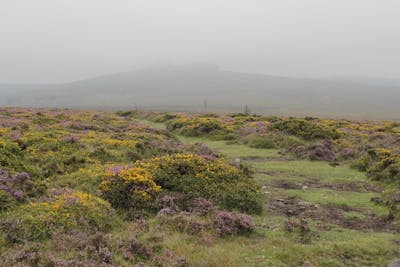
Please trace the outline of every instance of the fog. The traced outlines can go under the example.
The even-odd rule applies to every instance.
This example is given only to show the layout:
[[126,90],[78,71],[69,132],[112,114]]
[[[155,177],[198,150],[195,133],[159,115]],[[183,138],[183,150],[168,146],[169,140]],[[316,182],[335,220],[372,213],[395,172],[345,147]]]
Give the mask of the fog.
[[83,0],[0,0],[0,83],[61,83],[105,74],[132,70],[157,65],[203,62],[218,64],[222,69],[245,72],[298,77],[325,77],[346,76],[396,78],[400,77],[400,1],[394,0],[251,0],[204,0],[200,1],[182,0]]

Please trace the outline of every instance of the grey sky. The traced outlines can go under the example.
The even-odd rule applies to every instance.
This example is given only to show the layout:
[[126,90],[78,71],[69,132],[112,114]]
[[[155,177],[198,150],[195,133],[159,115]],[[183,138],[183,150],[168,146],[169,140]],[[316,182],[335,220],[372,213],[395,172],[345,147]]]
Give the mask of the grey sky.
[[130,70],[158,64],[178,64],[196,62],[216,63],[225,69],[289,76],[311,77],[326,76],[374,76],[400,79],[400,0],[211,0],[44,0],[0,0],[0,82],[61,82],[80,79],[103,74]]

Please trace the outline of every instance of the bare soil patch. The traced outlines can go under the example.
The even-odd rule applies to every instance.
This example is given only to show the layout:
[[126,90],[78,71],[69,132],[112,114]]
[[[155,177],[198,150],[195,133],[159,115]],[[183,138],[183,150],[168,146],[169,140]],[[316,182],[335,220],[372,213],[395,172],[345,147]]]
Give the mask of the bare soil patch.
[[272,186],[284,189],[296,189],[298,190],[303,189],[305,190],[311,188],[322,188],[334,190],[338,191],[361,192],[372,192],[381,193],[383,188],[364,182],[359,182],[337,183],[323,183],[315,179],[311,179],[304,182],[294,182],[290,181],[278,180],[273,181]]
[[[337,225],[341,227],[351,229],[368,232],[368,231],[381,232],[396,232],[396,227],[394,224],[392,219],[377,216],[359,208],[350,207],[345,205],[341,206],[334,205],[314,204],[307,202],[297,198],[275,198],[270,201],[268,207],[269,211],[273,213],[290,217],[296,217],[300,219],[312,219],[322,222],[318,227],[322,230],[329,230],[331,225]],[[361,213],[362,218],[356,217],[346,216],[346,212],[353,212]]]

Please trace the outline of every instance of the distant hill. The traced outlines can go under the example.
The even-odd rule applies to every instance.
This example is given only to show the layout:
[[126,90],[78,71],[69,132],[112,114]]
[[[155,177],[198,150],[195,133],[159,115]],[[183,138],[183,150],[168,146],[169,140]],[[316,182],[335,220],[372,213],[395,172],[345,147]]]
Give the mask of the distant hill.
[[173,110],[187,110],[198,111],[202,109],[203,101],[207,99],[209,110],[230,111],[241,111],[246,104],[255,112],[274,114],[311,115],[343,117],[348,116],[354,117],[400,119],[400,87],[395,83],[364,82],[360,80],[338,79],[305,79],[236,72],[222,70],[213,65],[205,65],[201,64],[170,67],[152,68],[103,76],[57,85],[0,85],[0,105],[11,106],[24,106],[121,109],[134,107]]

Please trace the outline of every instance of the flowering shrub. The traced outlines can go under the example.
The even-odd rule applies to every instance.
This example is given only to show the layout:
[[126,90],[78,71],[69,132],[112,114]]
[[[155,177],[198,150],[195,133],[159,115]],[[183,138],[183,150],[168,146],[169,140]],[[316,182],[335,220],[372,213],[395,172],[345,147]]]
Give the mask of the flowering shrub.
[[8,211],[0,222],[1,230],[9,243],[22,242],[25,240],[37,240],[49,238],[53,230],[64,231],[75,229],[79,229],[89,231],[104,231],[109,230],[113,222],[113,211],[110,206],[110,204],[103,200],[94,196],[78,191],[73,191],[65,190],[55,194],[54,198],[47,202],[30,203],[18,207],[16,210]]
[[132,210],[150,207],[162,188],[154,182],[152,174],[144,168],[139,167],[127,168],[116,167],[111,169],[106,172],[106,176],[100,185],[100,189],[104,198],[108,200],[115,208],[130,209]]
[[159,224],[162,226],[172,230],[176,230],[182,232],[192,235],[200,235],[212,229],[212,225],[207,218],[196,216],[193,214],[182,212],[174,214],[159,214],[158,218],[159,220]]
[[24,157],[23,152],[20,148],[17,143],[13,142],[7,142],[3,140],[0,137],[0,167],[3,167],[8,169],[11,171],[20,171],[25,169],[24,162]]
[[307,140],[322,139],[336,139],[340,137],[340,133],[333,127],[330,127],[317,121],[311,120],[302,119],[294,118],[290,118],[274,123],[272,126],[273,129],[281,131],[288,134],[297,136]]
[[166,125],[168,130],[177,132],[183,135],[188,136],[207,136],[212,137],[218,139],[228,139],[232,136],[230,135],[231,131],[221,122],[219,118],[207,117],[197,117],[193,118],[180,118],[167,121]]
[[167,192],[178,193],[182,196],[182,202],[187,202],[200,197],[211,200],[223,208],[231,210],[236,209],[247,212],[261,212],[261,195],[255,182],[245,173],[237,168],[226,163],[221,159],[212,160],[191,154],[173,154],[173,155],[154,157],[150,159],[135,163],[133,167],[116,167],[108,170],[100,186],[103,197],[109,201],[114,207],[118,208],[134,210],[155,207],[155,201],[161,190],[161,188]]
[[59,232],[55,232],[52,240],[45,245],[38,242],[27,242],[23,244],[17,244],[10,249],[3,252],[0,256],[0,261],[3,266],[55,266],[59,267],[76,266],[101,267],[112,266],[113,254],[110,250],[111,246],[110,241],[105,234],[100,232],[92,233],[88,233],[80,231],[72,231],[67,233]]
[[191,154],[174,154],[172,155],[157,157],[137,163],[137,165],[149,171],[153,177],[155,183],[159,185],[164,189],[170,191],[183,193],[184,197],[188,200],[200,197],[211,200],[222,208],[231,210],[236,209],[246,212],[261,212],[261,195],[255,182],[236,167],[230,165],[221,159],[213,160],[208,160],[202,157]]
[[212,233],[218,237],[222,237],[230,235],[236,235],[249,234],[255,230],[255,225],[251,216],[246,214],[224,211],[219,210],[213,206],[212,202],[202,199],[196,199],[193,205],[200,204],[199,210],[194,208],[186,212],[181,211],[172,213],[159,213],[157,217],[161,226],[168,227],[169,229],[176,230],[192,235],[209,235]]
[[251,216],[244,214],[230,212],[224,211],[218,211],[214,216],[214,221],[216,232],[218,236],[225,236],[235,234],[249,234],[255,230],[255,225]]
[[376,149],[369,149],[360,156],[359,158],[352,162],[352,167],[356,168],[362,171],[367,171],[374,165],[386,159],[393,157],[394,154],[392,150],[379,148],[374,148]]
[[14,196],[6,191],[4,191],[0,190],[0,212],[8,209],[16,205],[17,204],[17,200],[16,200],[15,196]]
[[371,178],[375,180],[389,181],[392,182],[400,183],[400,155],[398,154],[381,154],[380,156],[380,160],[370,166],[367,170],[367,175]]
[[288,148],[288,151],[296,155],[297,157],[304,158],[311,160],[317,160],[328,161],[333,162],[337,160],[337,156],[336,156],[332,142],[329,140],[325,140],[320,143],[314,143],[310,145],[297,146],[293,146]]
[[153,121],[156,122],[166,122],[166,121],[174,119],[178,117],[177,115],[165,113],[166,114],[162,114],[155,116],[157,117],[154,117]]
[[193,200],[190,207],[190,211],[195,214],[202,216],[208,215],[216,210],[216,208],[212,202],[206,199],[202,198],[197,198]]
[[[25,172],[19,173],[15,173],[14,175],[10,175],[6,170],[0,170],[0,190],[3,199],[12,197],[14,200],[21,201],[25,200],[27,196],[33,196],[36,191],[34,184],[29,174]],[[0,209],[2,209],[2,206],[0,206]]]

